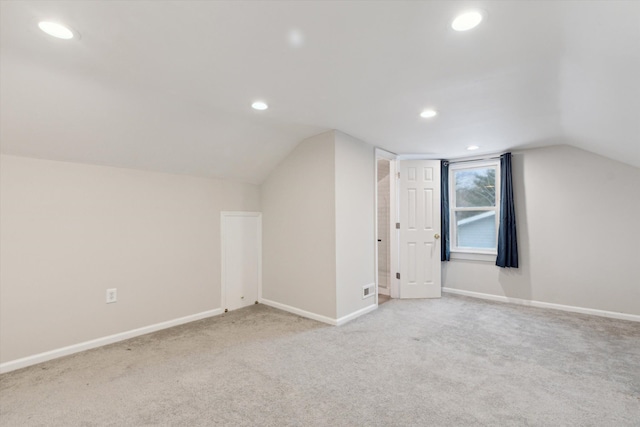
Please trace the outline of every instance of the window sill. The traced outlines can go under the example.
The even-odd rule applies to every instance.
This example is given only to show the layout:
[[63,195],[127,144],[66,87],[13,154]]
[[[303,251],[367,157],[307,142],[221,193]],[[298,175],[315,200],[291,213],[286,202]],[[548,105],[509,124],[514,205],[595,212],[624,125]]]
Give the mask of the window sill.
[[484,253],[459,252],[450,251],[450,258],[453,260],[468,260],[475,261],[490,262],[495,263],[497,255],[498,254]]

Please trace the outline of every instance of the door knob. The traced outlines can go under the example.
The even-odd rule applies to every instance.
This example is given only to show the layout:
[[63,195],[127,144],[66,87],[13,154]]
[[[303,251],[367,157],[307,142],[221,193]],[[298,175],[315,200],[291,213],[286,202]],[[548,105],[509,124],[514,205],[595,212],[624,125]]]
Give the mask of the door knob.
[[435,239],[439,239],[440,238],[440,234],[437,234],[437,232],[434,236]]

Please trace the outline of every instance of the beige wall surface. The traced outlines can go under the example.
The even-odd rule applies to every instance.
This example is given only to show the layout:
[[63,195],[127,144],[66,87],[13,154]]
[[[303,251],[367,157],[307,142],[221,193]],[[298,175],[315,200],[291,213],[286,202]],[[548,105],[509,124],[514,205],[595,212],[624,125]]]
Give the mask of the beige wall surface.
[[375,282],[375,239],[374,226],[375,204],[375,160],[374,147],[340,132],[336,132],[335,144],[336,174],[335,182],[336,200],[336,275],[337,297],[337,318],[343,317],[375,303],[375,296],[362,299],[363,286]]
[[640,314],[640,209],[640,169],[566,145],[524,151],[513,156],[513,175],[519,238],[519,252],[521,265],[520,269],[500,269],[491,263],[455,260],[443,264],[443,285],[447,287],[502,296],[631,314]]
[[280,163],[263,184],[261,188],[261,200],[263,216],[263,298],[333,319],[336,315],[336,301],[335,274],[336,268],[335,245],[335,155],[334,132],[330,131],[302,141],[284,161]]
[[[220,210],[259,211],[259,187],[217,180],[98,166],[41,160],[2,155],[0,172],[0,363],[11,360],[213,309],[220,308]],[[105,304],[106,288],[118,288],[118,303]]]

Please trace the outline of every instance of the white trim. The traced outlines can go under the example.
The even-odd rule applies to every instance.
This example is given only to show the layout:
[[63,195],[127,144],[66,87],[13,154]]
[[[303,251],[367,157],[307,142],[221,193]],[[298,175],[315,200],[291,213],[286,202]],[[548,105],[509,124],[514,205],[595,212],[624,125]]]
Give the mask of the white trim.
[[361,316],[377,309],[379,305],[373,304],[366,307],[356,311],[352,313],[342,317],[336,320],[336,326],[340,326]]
[[400,271],[399,268],[400,264],[399,253],[400,238],[399,234],[400,230],[396,228],[396,223],[399,222],[399,179],[397,174],[399,169],[397,160],[392,160],[390,164],[390,174],[392,178],[390,184],[390,230],[389,234],[390,238],[390,246],[389,250],[391,261],[390,261],[389,284],[389,296],[392,298],[400,298],[400,280],[396,278],[396,273]]
[[640,315],[638,315],[587,308],[530,300],[476,292],[443,287],[442,290],[449,293],[489,300],[509,303],[540,308],[545,308],[578,313],[631,321],[640,322]]
[[365,314],[377,309],[377,304],[372,304],[364,308],[337,319],[332,318],[307,311],[278,302],[266,299],[261,299],[260,303],[294,314],[334,326],[340,326]]
[[375,149],[375,154],[376,158],[383,158],[389,160],[395,160],[397,156],[396,154],[377,147]]
[[497,253],[488,253],[472,252],[454,251],[450,251],[450,256],[451,260],[468,260],[473,261],[492,262],[496,263]]
[[4,373],[19,369],[65,356],[125,340],[187,323],[218,315],[224,312],[223,308],[218,308],[203,312],[131,330],[95,339],[37,354],[6,362],[0,364],[0,373]]
[[[449,172],[449,228],[451,252],[463,252],[469,254],[491,254],[497,251],[499,227],[500,211],[501,165],[499,159],[481,159],[458,164],[450,163]],[[495,207],[472,207],[464,208],[456,207],[455,171],[479,168],[491,168],[495,169]],[[487,211],[483,215],[487,213],[494,213],[495,228],[496,248],[485,250],[479,248],[459,247],[457,245],[458,222],[456,220],[456,212],[461,211],[479,211],[482,210]]]
[[335,326],[337,323],[336,319],[314,313],[281,303],[274,301],[262,298],[259,302],[266,305],[288,312],[307,318],[331,325]]
[[375,304],[378,304],[379,275],[379,265],[378,258],[379,254],[378,247],[378,237],[379,239],[378,230],[378,163],[379,157],[377,152],[381,149],[375,148],[374,153],[374,243],[374,281],[375,287],[374,291],[375,295]]

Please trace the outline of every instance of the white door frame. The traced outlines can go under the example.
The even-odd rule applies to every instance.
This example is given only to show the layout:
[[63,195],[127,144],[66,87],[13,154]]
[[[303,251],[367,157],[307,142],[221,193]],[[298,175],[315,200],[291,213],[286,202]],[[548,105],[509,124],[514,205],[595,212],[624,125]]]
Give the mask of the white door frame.
[[390,256],[390,273],[389,278],[390,294],[391,298],[399,298],[399,282],[394,273],[398,271],[398,230],[394,227],[398,217],[397,186],[398,185],[396,164],[397,155],[376,147],[374,160],[375,166],[374,180],[375,184],[374,197],[375,197],[374,228],[374,240],[375,244],[374,259],[375,295],[375,304],[378,305],[378,247],[377,243],[378,235],[378,215],[377,211],[378,203],[378,167],[377,163],[378,159],[385,159],[390,161],[390,220],[388,225],[390,230],[389,236],[390,236],[389,246]]
[[221,211],[221,219],[220,223],[221,229],[221,309],[225,310],[227,306],[226,295],[226,285],[227,287],[225,270],[226,258],[226,247],[225,243],[226,239],[225,222],[225,218],[232,217],[258,217],[258,246],[257,250],[258,260],[258,289],[257,302],[262,300],[262,212],[238,211]]

